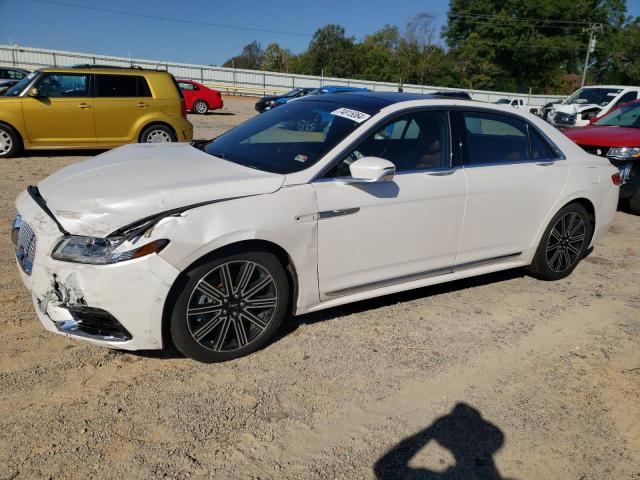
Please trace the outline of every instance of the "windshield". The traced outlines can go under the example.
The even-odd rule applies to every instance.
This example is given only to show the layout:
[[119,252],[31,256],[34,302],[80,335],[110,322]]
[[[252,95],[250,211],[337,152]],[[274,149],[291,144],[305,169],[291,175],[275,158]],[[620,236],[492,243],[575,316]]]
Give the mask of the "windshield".
[[506,99],[500,99],[494,103],[499,104],[509,104],[510,102],[510,100]]
[[22,90],[31,80],[35,76],[37,72],[32,72],[24,77],[17,83],[5,92],[4,96],[17,96]]
[[595,122],[595,125],[602,126],[614,126],[632,128],[640,128],[640,102],[634,102],[622,106],[606,115],[599,120]]
[[608,105],[623,89],[607,88],[584,88],[579,90],[569,97],[565,102],[565,104],[594,104],[602,106]]
[[310,167],[323,157],[327,152],[376,112],[369,109],[330,102],[304,100],[286,103],[282,106],[255,117],[214,139],[203,148],[205,152],[229,161],[268,172],[284,174],[300,171]]
[[303,90],[300,88],[296,88],[286,93],[284,96],[288,98],[297,96]]

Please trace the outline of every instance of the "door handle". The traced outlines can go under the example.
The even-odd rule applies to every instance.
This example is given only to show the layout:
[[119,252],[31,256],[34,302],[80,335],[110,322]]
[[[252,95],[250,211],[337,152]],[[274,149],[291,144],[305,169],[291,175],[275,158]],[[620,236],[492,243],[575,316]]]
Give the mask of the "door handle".
[[143,102],[140,102],[136,105],[140,108],[148,108],[149,105],[147,103]]
[[451,170],[442,170],[427,172],[427,175],[432,176],[447,176],[453,174],[455,170],[453,169],[449,169]]
[[550,166],[555,164],[555,161],[551,160],[552,161],[542,161],[536,162],[536,165],[541,166]]
[[81,103],[77,106],[82,109],[86,109],[91,108],[91,105],[90,105],[86,103]]

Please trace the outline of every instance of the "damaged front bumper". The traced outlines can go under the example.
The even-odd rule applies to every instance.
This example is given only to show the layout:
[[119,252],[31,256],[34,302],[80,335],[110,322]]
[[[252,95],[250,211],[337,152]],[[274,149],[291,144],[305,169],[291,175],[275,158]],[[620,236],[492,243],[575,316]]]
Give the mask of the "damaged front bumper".
[[109,265],[88,265],[55,260],[51,256],[52,250],[62,237],[59,227],[34,201],[29,195],[22,194],[16,202],[22,223],[28,225],[33,233],[34,250],[30,270],[26,270],[17,249],[16,259],[22,280],[30,291],[39,320],[48,331],[75,338],[80,338],[101,346],[130,350],[162,349],[162,318],[165,301],[171,286],[180,272],[157,254]]

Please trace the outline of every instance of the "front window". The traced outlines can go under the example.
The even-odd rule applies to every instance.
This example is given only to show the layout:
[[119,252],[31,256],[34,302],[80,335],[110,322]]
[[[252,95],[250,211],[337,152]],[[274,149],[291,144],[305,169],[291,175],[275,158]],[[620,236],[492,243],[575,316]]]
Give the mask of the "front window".
[[640,102],[634,102],[634,103],[621,106],[621,107],[606,115],[594,124],[598,126],[613,126],[629,128],[640,128]]
[[52,98],[79,97],[89,97],[88,89],[89,81],[89,76],[85,74],[62,74],[54,73],[52,74],[47,74],[40,80],[36,86],[38,90],[38,95],[42,97]]
[[569,97],[565,102],[565,104],[594,104],[602,106],[608,105],[623,89],[607,88],[584,88],[579,90]]
[[325,177],[343,177],[350,176],[350,165],[359,158],[372,156],[386,159],[394,164],[398,172],[446,168],[450,166],[449,116],[446,111],[427,110],[402,116],[384,125],[362,141],[327,173]]
[[314,164],[349,134],[376,112],[368,108],[328,102],[306,100],[286,103],[282,106],[255,117],[214,139],[203,148],[205,152],[239,164],[265,171],[284,174],[300,171],[308,168]]

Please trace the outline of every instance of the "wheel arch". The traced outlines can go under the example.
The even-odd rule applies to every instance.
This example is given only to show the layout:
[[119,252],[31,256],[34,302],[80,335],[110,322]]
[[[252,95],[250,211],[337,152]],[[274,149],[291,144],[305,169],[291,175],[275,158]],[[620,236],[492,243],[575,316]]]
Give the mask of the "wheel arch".
[[164,126],[170,129],[173,133],[176,139],[177,137],[178,139],[177,133],[173,126],[170,124],[166,122],[158,120],[154,120],[149,122],[142,125],[138,132],[138,142],[142,144],[142,135],[145,130],[150,127],[155,125],[159,125]]
[[171,308],[174,300],[180,292],[182,287],[186,284],[189,271],[201,263],[217,257],[251,251],[258,251],[271,253],[279,260],[283,267],[290,285],[290,295],[288,309],[289,314],[295,310],[296,300],[298,296],[298,274],[295,265],[291,256],[283,247],[269,240],[257,239],[247,239],[233,242],[214,249],[206,253],[190,263],[178,276],[173,283],[165,300],[162,316],[162,336],[163,346],[167,346],[172,344],[169,328],[169,324],[171,315]]

